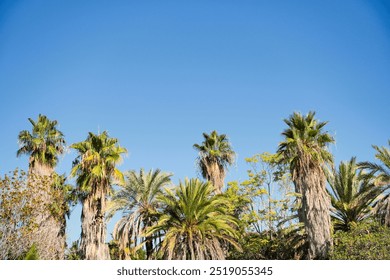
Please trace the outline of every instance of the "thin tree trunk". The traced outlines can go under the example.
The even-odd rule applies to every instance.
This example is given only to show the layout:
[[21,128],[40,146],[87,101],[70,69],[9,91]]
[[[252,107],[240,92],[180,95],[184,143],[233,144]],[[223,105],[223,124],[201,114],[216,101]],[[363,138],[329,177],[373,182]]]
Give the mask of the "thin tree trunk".
[[84,199],[81,218],[82,222],[81,239],[80,248],[81,254],[83,259],[92,260],[109,260],[110,258],[108,245],[106,243],[106,226],[104,217],[105,209],[105,196],[103,191],[97,191],[98,193],[94,195],[91,193]]
[[315,167],[310,169],[307,173],[305,172],[300,173],[297,179],[298,180],[297,185],[299,185],[302,193],[302,204],[301,213],[307,236],[307,244],[308,246],[307,259],[327,259],[332,245],[331,230],[331,223],[329,211],[330,207],[330,199],[326,191],[325,184],[325,177],[320,167]]
[[268,191],[268,223],[269,237],[271,241],[272,239],[273,233],[273,229],[271,213],[272,209],[271,202],[271,185],[268,181],[267,185]]

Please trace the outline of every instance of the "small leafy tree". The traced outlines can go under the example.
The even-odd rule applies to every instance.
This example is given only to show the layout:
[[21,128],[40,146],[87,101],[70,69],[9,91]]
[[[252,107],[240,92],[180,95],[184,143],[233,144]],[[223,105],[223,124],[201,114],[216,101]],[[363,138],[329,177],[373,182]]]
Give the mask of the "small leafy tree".
[[302,227],[297,221],[297,194],[293,192],[293,188],[290,176],[285,165],[279,163],[277,154],[263,153],[245,159],[250,166],[248,172],[248,179],[240,183],[236,182],[230,182],[227,189],[223,195],[227,197],[232,203],[233,207],[230,211],[239,220],[240,230],[243,237],[240,240],[240,244],[243,249],[241,253],[232,247],[229,254],[229,259],[296,259],[301,257],[303,246],[303,240],[304,236]]
[[296,202],[299,195],[293,191],[292,181],[285,165],[281,163],[278,155],[265,152],[245,159],[251,168],[248,172],[248,179],[242,182],[241,184],[245,191],[251,194],[252,200],[252,209],[257,211],[257,221],[253,226],[259,234],[265,230],[269,232],[270,238],[272,238],[272,233],[285,225],[286,221],[288,226],[292,223],[296,210],[297,205]]
[[[53,186],[54,177],[40,176],[33,174],[29,176],[23,171],[16,170],[0,179],[0,259],[21,259],[34,245],[40,258],[46,259],[58,253],[58,243],[61,238],[58,234],[56,227],[51,230],[57,232],[57,236],[50,231],[50,228],[41,226],[42,216],[49,217],[62,223],[65,234],[65,216],[69,211],[69,207],[66,196],[68,193],[61,187],[57,188]],[[44,197],[39,195],[44,190],[52,199],[48,200]],[[65,244],[62,244],[64,250]]]

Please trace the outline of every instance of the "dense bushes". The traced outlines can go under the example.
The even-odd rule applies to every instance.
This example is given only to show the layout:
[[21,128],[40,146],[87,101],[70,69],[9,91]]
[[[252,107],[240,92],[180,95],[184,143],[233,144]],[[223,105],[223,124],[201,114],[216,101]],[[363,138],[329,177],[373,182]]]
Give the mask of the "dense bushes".
[[334,248],[330,259],[339,260],[390,260],[390,228],[381,225],[373,221],[351,225],[351,230],[347,232],[341,231],[334,234]]

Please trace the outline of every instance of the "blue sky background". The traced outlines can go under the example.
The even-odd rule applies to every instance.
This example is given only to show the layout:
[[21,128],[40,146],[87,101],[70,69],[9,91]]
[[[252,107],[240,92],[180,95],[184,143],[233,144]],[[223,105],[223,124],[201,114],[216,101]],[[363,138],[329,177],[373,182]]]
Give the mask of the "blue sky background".
[[[18,131],[32,128],[27,118],[36,119],[40,113],[58,121],[69,145],[84,140],[89,131],[95,132],[107,130],[112,137],[116,137],[129,152],[120,169],[158,168],[175,173],[174,180],[198,176],[195,167],[196,152],[191,145],[202,142],[202,133],[214,130],[228,135],[238,156],[237,165],[230,170],[227,180],[245,180],[247,166],[243,158],[265,151],[274,152],[282,139],[280,134],[285,127],[283,120],[296,110],[305,114],[310,110],[316,110],[318,119],[329,121],[327,128],[337,141],[331,149],[337,162],[357,156],[359,160],[374,160],[374,151],[370,145],[386,145],[389,138],[390,100],[390,7],[389,1],[373,0],[315,1],[230,1],[226,0],[192,1],[16,1],[0,0],[0,159],[0,175],[17,168],[27,169],[28,157],[16,158]],[[80,206],[72,212],[68,230],[69,240],[77,240],[80,232]],[[61,159],[57,172],[69,174],[72,161],[77,154],[69,150]]]

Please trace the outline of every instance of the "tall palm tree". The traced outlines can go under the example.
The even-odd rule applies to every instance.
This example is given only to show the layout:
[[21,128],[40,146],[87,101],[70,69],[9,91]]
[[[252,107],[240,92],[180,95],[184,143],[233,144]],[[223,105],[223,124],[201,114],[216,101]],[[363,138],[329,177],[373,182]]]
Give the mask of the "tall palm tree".
[[20,131],[18,138],[20,147],[17,153],[18,157],[24,154],[29,155],[29,169],[30,173],[35,173],[39,175],[49,176],[53,174],[54,169],[58,162],[58,156],[64,152],[65,146],[64,134],[56,128],[58,124],[56,120],[52,121],[47,118],[46,116],[39,114],[38,119],[36,122],[30,118],[28,119],[32,125],[32,133],[26,130]]
[[307,243],[308,247],[307,258],[312,259],[323,259],[328,257],[328,253],[332,245],[332,242],[330,229],[331,225],[329,212],[330,208],[330,201],[329,196],[326,191],[326,180],[323,169],[324,165],[333,162],[332,156],[327,148],[329,144],[334,142],[333,137],[322,129],[328,122],[318,122],[315,118],[315,112],[309,112],[305,117],[299,113],[294,112],[289,118],[284,120],[288,127],[282,133],[285,139],[279,145],[278,150],[283,162],[289,164],[293,182],[297,192],[302,195],[301,202],[302,205],[298,212],[300,221],[304,223],[305,230],[307,235]]
[[170,178],[172,174],[161,172],[159,169],[145,173],[144,169],[140,169],[139,173],[133,170],[125,174],[126,180],[125,185],[120,187],[113,196],[109,206],[109,217],[111,217],[118,211],[123,211],[123,216],[115,225],[113,234],[115,239],[119,241],[119,246],[125,260],[130,258],[129,249],[131,245],[137,248],[138,239],[145,244],[146,257],[150,260],[153,250],[153,240],[156,236],[141,237],[146,228],[155,224],[157,220],[157,213],[159,206],[156,196],[161,193],[162,189],[171,183]]
[[105,220],[106,208],[106,200],[112,189],[114,182],[119,184],[124,182],[123,174],[115,166],[122,161],[122,154],[128,151],[124,148],[120,147],[116,138],[110,138],[107,132],[105,131],[97,135],[90,132],[86,140],[72,145],[71,148],[75,149],[79,154],[73,164],[71,175],[78,178],[76,180],[82,203],[82,213],[81,217],[82,223],[80,248],[83,259],[110,259],[108,246],[106,244],[106,224]]
[[217,131],[212,131],[210,135],[206,133],[203,133],[204,140],[201,145],[195,144],[192,146],[199,152],[198,161],[198,166],[203,178],[209,181],[214,185],[216,189],[216,193],[221,193],[224,184],[224,180],[228,166],[230,166],[234,163],[235,159],[235,153],[232,149],[230,142],[225,134],[218,135]]
[[17,152],[17,156],[25,155],[29,155],[29,185],[34,188],[35,195],[44,201],[47,209],[37,216],[37,220],[39,231],[37,231],[33,241],[36,245],[40,258],[45,259],[63,259],[65,247],[65,232],[63,229],[63,222],[55,217],[50,208],[54,203],[58,202],[58,197],[55,197],[58,192],[54,185],[56,176],[54,169],[58,162],[59,155],[63,154],[65,147],[65,142],[63,133],[57,129],[57,121],[51,121],[44,115],[39,114],[37,122],[30,118],[28,119],[32,126],[32,131],[23,130],[19,134],[18,138],[20,147]]
[[232,216],[228,214],[228,210],[229,200],[219,195],[213,195],[214,187],[208,182],[204,183],[197,179],[186,179],[184,183],[180,183],[175,189],[165,189],[165,193],[157,198],[164,205],[160,214],[158,222],[147,230],[146,236],[158,235],[163,232],[164,238],[160,245],[160,250],[164,258],[169,259],[189,259],[193,260],[206,259],[224,259],[225,255],[222,243],[227,244],[231,244],[239,249],[239,245],[236,241],[238,237],[237,226],[237,220]]
[[357,223],[372,216],[372,205],[383,191],[383,188],[375,186],[371,177],[367,177],[363,170],[359,169],[354,156],[349,162],[342,162],[339,166],[338,170],[327,171],[326,176],[331,189],[329,193],[331,198],[332,207],[331,211],[335,230],[341,230],[346,231],[350,230],[351,224]]
[[[375,184],[378,186],[384,187],[386,190],[390,188],[390,149],[386,147],[379,147],[373,144],[373,147],[376,151],[375,157],[382,163],[380,164],[369,162],[365,162],[359,163],[360,168],[369,171],[368,176],[375,175]],[[376,215],[382,223],[390,227],[390,194],[387,193],[379,200],[375,206]],[[388,143],[390,147],[390,139]]]

